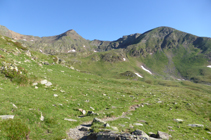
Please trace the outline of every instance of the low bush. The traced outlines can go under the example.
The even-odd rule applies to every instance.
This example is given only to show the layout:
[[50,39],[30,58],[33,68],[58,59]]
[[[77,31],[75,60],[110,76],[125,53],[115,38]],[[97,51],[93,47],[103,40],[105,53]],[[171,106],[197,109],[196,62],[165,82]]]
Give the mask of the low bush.
[[30,131],[30,130],[27,125],[20,120],[18,119],[13,119],[15,120],[10,119],[8,120],[6,120],[0,121],[0,126],[1,134],[2,136],[0,138],[2,137],[3,140],[3,138],[5,139],[16,140],[27,139],[29,135]]

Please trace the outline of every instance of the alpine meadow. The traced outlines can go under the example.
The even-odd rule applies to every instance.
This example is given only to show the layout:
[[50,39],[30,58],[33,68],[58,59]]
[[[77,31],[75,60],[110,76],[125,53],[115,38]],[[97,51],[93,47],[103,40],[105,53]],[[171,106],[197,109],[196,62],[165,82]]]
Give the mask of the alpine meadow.
[[142,33],[138,33],[124,36],[114,41],[90,40],[85,39],[73,30],[69,30],[59,35],[46,37],[40,37],[20,34],[0,25],[0,128],[0,139],[5,140],[66,140],[71,139],[75,140],[79,139],[86,140],[156,140],[160,139],[181,140],[209,140],[211,137],[211,38],[207,37],[200,37],[165,26],[155,28]]

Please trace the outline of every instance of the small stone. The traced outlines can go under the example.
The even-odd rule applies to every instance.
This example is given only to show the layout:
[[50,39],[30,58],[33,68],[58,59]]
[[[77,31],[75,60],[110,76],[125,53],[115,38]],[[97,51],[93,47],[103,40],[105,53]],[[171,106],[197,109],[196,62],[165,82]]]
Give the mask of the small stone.
[[78,109],[84,116],[86,113],[86,111],[82,109]]
[[54,94],[54,97],[58,97],[58,95],[56,94]]
[[102,119],[94,118],[92,122],[92,124],[95,123],[99,123],[104,125],[105,124],[107,123],[101,120]]
[[38,85],[38,83],[36,82],[31,85],[34,86]]
[[169,135],[168,134],[164,132],[158,131],[157,133],[157,137],[160,138],[165,139],[163,140],[168,140],[169,139]]
[[143,126],[143,124],[139,123],[134,123],[134,125],[139,126]]
[[184,121],[181,119],[175,119],[173,120],[179,123],[182,123]]
[[15,104],[12,103],[13,107],[18,108]]
[[85,100],[85,102],[89,102],[89,100]]
[[129,124],[129,127],[131,128],[135,127],[131,124]]
[[44,65],[49,65],[49,62],[46,61],[45,60]]
[[64,118],[64,120],[75,122],[77,122],[77,120],[72,119]]
[[107,123],[103,125],[105,126],[103,127],[109,127],[111,126]]
[[60,90],[60,92],[64,93],[65,91],[64,90]]
[[14,117],[14,115],[0,115],[0,118],[5,119],[13,119]]
[[96,110],[92,107],[89,107],[93,110]]
[[91,129],[87,127],[82,127],[82,128],[78,130],[83,131],[89,131]]
[[142,136],[140,137],[144,137],[148,139],[149,137],[144,131],[140,130],[136,129],[138,130],[133,131],[132,134]]
[[195,127],[204,127],[204,125],[200,124],[188,124],[188,126]]
[[52,84],[52,83],[48,81],[45,85],[47,86],[51,86]]
[[123,124],[118,124],[122,127],[125,127],[125,125]]
[[47,80],[43,80],[39,83],[43,84],[47,84],[49,82]]
[[42,111],[41,114],[40,120],[43,121],[44,121],[44,116],[42,115]]
[[37,85],[36,87],[35,85],[35,89],[38,89]]
[[110,127],[115,131],[118,131],[118,128],[113,126]]

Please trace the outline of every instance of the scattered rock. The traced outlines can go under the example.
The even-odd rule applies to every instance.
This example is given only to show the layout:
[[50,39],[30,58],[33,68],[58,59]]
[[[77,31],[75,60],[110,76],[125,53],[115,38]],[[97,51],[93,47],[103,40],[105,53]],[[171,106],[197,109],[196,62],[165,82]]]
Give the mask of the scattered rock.
[[26,55],[31,57],[31,54],[29,50],[28,49],[25,53]]
[[37,85],[36,87],[35,85],[35,89],[38,89]]
[[111,126],[111,128],[115,131],[119,131],[117,127]]
[[78,130],[82,131],[89,131],[91,129],[88,127],[83,127]]
[[42,64],[46,65],[49,65],[49,62],[46,61]]
[[42,111],[41,114],[40,120],[43,121],[44,121],[44,116],[42,115]]
[[78,109],[84,116],[86,113],[86,111],[82,109]]
[[204,127],[204,125],[200,124],[188,124],[188,126],[193,127]]
[[52,83],[48,81],[45,85],[47,86],[51,86],[52,84]]
[[164,132],[158,131],[157,134],[157,138],[160,138],[165,140],[169,140],[169,135],[168,134]]
[[96,110],[92,107],[89,107],[93,110]]
[[39,83],[43,84],[47,84],[49,82],[47,80],[43,80]]
[[175,119],[173,120],[179,123],[182,123],[184,121],[181,119]]
[[127,133],[117,133],[110,131],[103,131],[105,132],[92,133],[89,135],[88,135],[86,139],[89,140],[151,140],[148,135],[145,135],[146,137],[138,135],[135,135]]
[[56,94],[54,94],[54,97],[58,97],[58,95]]
[[36,82],[31,84],[33,85],[31,86],[35,86],[39,84]]
[[92,112],[94,111],[88,111],[87,116],[100,115],[97,113]]
[[14,117],[14,115],[0,115],[0,118],[5,119],[13,119]]
[[104,125],[105,124],[107,123],[101,120],[102,119],[94,118],[92,122],[92,124],[95,123],[99,123]]
[[142,136],[140,137],[144,137],[148,139],[149,137],[144,131],[140,130],[136,129],[138,130],[133,131],[132,134]]
[[122,127],[125,127],[125,125],[123,124],[118,124]]
[[15,104],[12,103],[13,107],[18,108]]
[[105,126],[103,127],[109,127],[111,126],[107,123],[103,125]]
[[72,119],[64,118],[64,120],[75,122],[77,122],[77,120]]
[[143,124],[139,123],[134,123],[134,125],[139,126],[143,126]]

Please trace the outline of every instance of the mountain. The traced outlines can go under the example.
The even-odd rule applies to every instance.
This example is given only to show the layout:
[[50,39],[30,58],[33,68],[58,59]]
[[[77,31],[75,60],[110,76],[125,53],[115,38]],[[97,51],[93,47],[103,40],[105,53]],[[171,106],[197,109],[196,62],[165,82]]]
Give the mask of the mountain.
[[[79,43],[84,44],[83,40],[74,30],[70,30],[60,35],[42,38],[36,37],[37,41],[23,40],[34,36],[28,36],[20,35],[19,42],[15,38],[11,38],[15,33],[5,29],[0,32],[6,36],[0,35],[0,100],[1,104],[0,111],[0,139],[44,139],[48,140],[55,139],[109,139],[161,139],[157,137],[165,139],[209,139],[211,131],[211,88],[210,84],[211,72],[209,55],[210,51],[209,38],[202,38],[165,27],[159,27],[142,34],[135,34],[123,37],[115,41],[104,41],[96,40],[87,42],[87,46],[80,46]],[[46,50],[49,46],[42,46],[44,44],[56,47],[58,43],[71,42],[75,40],[75,48],[76,52],[48,54]],[[43,47],[37,48],[35,41]],[[64,51],[65,46],[62,46],[61,51]],[[99,51],[94,52],[92,48]],[[44,52],[38,50],[42,48]],[[90,50],[86,49],[90,46]]]
[[[40,51],[47,54],[56,55],[68,62],[67,63],[76,65],[82,69],[87,70],[87,67],[83,67],[81,58],[88,57],[86,58],[92,60],[93,67],[98,67],[98,62],[96,61],[102,60],[104,62],[108,62],[112,63],[121,62],[127,57],[128,58],[130,57],[135,60],[138,65],[143,65],[153,72],[155,75],[160,76],[165,79],[183,79],[190,80],[197,82],[211,83],[211,76],[210,72],[206,66],[211,64],[211,38],[204,37],[200,37],[187,33],[168,27],[158,27],[141,34],[138,33],[125,36],[114,41],[107,41],[95,40],[91,41],[87,40],[80,36],[77,32],[73,30],[69,30],[59,35],[46,37],[38,37],[23,35],[11,31],[4,26],[0,26],[0,34],[10,37],[20,42],[25,46],[27,46],[33,50]],[[90,72],[99,73],[102,69],[90,69],[89,73]],[[94,52],[100,52],[97,54]]]

